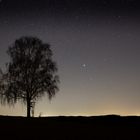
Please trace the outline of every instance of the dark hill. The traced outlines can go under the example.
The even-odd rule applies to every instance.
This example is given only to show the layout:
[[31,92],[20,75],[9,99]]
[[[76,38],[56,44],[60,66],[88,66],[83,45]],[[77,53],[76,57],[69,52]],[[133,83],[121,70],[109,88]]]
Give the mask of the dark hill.
[[140,117],[132,116],[127,117],[123,117],[115,115],[111,115],[107,116],[87,117],[62,117],[64,116],[56,117],[48,117],[32,118],[28,119],[24,117],[15,117],[1,116],[0,119],[0,129],[1,137],[5,138],[6,139],[31,139],[58,140],[82,140],[80,139],[89,140],[133,140],[140,139]]

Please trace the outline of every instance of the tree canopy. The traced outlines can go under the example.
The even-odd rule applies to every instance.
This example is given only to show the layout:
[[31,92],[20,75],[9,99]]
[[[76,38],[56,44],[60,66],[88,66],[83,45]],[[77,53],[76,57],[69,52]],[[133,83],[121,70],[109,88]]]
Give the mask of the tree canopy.
[[1,98],[2,103],[14,104],[15,103],[19,100],[27,104],[27,116],[30,117],[31,110],[36,101],[37,101],[46,94],[48,95],[49,99],[51,99],[55,95],[58,90],[58,86],[59,78],[57,74],[57,68],[56,64],[52,59],[53,54],[49,44],[45,43],[42,42],[39,38],[26,36],[27,37],[22,37],[16,40],[9,48],[7,52],[10,57],[10,62],[7,63],[6,71],[3,74],[2,71],[1,85],[0,87],[2,95]]

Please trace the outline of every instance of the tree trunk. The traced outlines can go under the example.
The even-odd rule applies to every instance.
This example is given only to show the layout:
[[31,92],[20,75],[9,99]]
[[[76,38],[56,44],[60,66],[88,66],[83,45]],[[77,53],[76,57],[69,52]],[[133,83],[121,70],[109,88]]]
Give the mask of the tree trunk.
[[27,101],[27,117],[30,118],[31,117],[30,114],[30,101],[31,100]]
[[27,117],[30,118],[31,117],[30,114],[31,105],[31,101],[29,97],[29,93],[27,93]]

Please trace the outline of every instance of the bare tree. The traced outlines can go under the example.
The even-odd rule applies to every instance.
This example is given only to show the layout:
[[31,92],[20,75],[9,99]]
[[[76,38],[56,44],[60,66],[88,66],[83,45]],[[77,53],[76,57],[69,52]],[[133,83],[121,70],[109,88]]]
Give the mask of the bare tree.
[[10,57],[11,58],[9,63],[7,63],[7,69],[5,73],[3,75],[1,79],[1,93],[3,93],[0,99],[1,99],[2,103],[14,104],[15,103],[19,100],[23,102],[27,105],[27,117],[31,117],[31,110],[34,116],[34,109],[33,111],[36,101],[37,101],[46,94],[48,95],[49,99],[51,99],[55,94],[58,90],[58,86],[59,78],[56,74],[57,70],[56,62],[52,61],[52,56],[53,54],[49,44],[44,43],[39,39],[35,37],[22,37],[18,39],[17,39],[12,46],[10,46],[7,52]]

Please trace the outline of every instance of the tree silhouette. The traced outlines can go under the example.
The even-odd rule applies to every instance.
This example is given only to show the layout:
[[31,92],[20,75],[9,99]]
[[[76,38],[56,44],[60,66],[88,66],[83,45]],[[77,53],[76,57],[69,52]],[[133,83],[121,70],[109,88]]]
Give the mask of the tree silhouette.
[[39,39],[35,37],[22,37],[18,39],[17,39],[12,46],[10,46],[7,52],[10,57],[11,58],[9,63],[7,63],[7,69],[5,73],[0,72],[3,75],[0,82],[1,84],[0,88],[1,90],[1,103],[8,104],[14,104],[19,100],[27,105],[27,117],[31,117],[31,110],[33,113],[34,106],[36,102],[37,101],[46,94],[47,94],[49,99],[51,99],[55,94],[58,90],[58,86],[59,78],[56,74],[57,70],[56,62],[52,61],[52,56],[53,54],[49,44],[44,43]]

